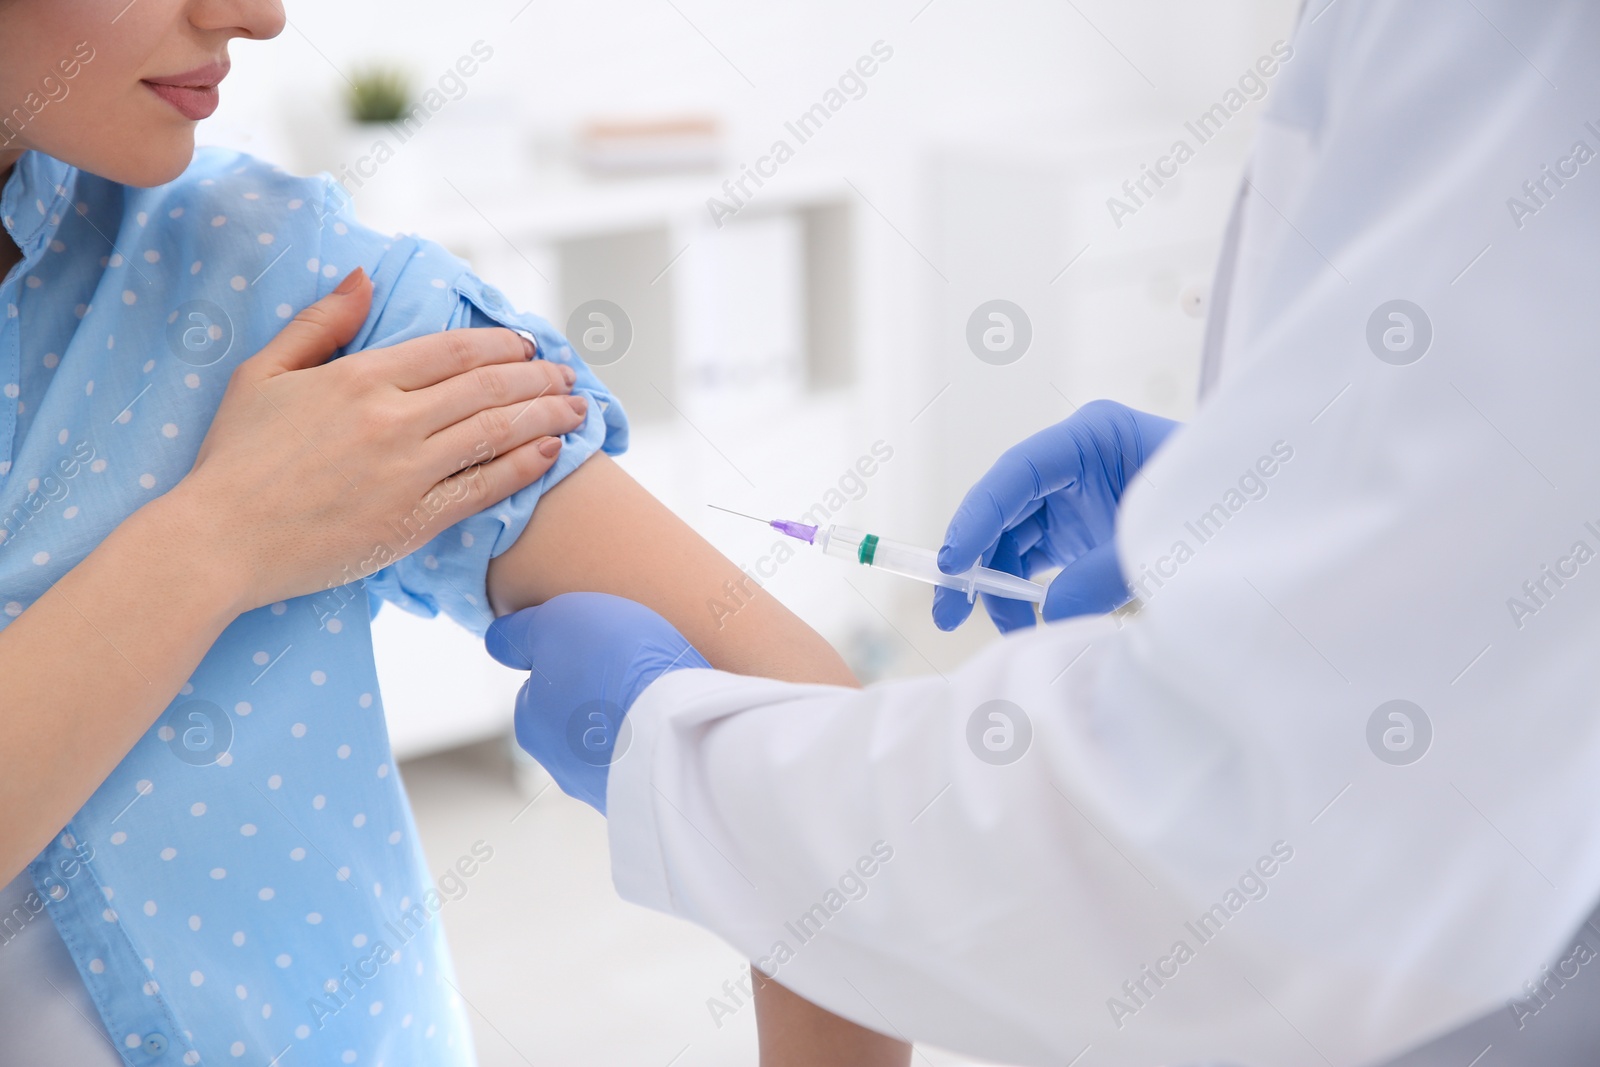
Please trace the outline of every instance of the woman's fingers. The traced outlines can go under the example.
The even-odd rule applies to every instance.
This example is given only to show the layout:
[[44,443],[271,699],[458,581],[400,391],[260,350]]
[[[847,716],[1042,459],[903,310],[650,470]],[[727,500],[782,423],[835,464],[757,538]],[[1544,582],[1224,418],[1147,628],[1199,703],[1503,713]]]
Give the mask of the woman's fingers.
[[233,518],[240,533],[235,547],[254,575],[247,599],[255,606],[323,588],[332,568],[393,538],[398,516],[446,517],[451,525],[537,480],[558,460],[564,435],[584,425],[588,401],[570,395],[572,375],[565,366],[529,362],[535,348],[514,331],[498,328],[449,330],[388,348],[358,352],[328,364],[329,356],[357,335],[371,308],[372,285],[359,270],[292,322],[230,381],[185,482],[209,505]]
[[486,408],[435,434],[424,445],[423,458],[436,463],[441,470],[455,472],[509,453],[543,437],[560,437],[580,427],[587,417],[588,401],[584,396],[551,395],[516,404]]
[[482,366],[439,383],[407,394],[406,401],[418,406],[417,428],[430,435],[446,429],[488,408],[521,405],[545,396],[564,396],[570,392],[576,378],[576,371],[570,366],[537,359],[529,362],[499,363]]
[[351,354],[346,361],[370,371],[376,378],[406,391],[423,389],[475,369],[497,364],[524,363],[533,358],[536,348],[534,343],[513,330],[491,327],[452,329],[403,342],[394,346]]
[[451,525],[502,500],[540,478],[553,466],[560,454],[562,443],[557,437],[541,437],[527,442],[487,461],[461,470],[438,483],[434,491],[449,502],[443,513],[443,525]]
[[369,314],[373,285],[362,268],[357,268],[344,278],[332,293],[304,309],[262,350],[240,365],[259,371],[263,377],[286,371],[310,368],[326,362],[337,349],[352,340]]

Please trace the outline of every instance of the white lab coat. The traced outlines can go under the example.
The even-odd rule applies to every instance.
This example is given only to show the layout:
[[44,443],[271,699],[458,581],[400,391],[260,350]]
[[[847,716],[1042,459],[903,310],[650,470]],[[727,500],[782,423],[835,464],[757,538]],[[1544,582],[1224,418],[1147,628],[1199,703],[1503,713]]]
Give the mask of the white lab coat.
[[[622,895],[712,929],[800,994],[867,1027],[1005,1062],[1141,1066],[1213,1058],[1267,1065],[1372,1063],[1490,1009],[1526,1010],[1600,890],[1600,451],[1595,441],[1600,389],[1600,157],[1600,8],[1585,3],[1473,0],[1314,0],[1265,109],[1226,320],[1216,330],[1226,371],[1195,420],[1168,443],[1124,502],[1118,554],[1146,595],[1136,618],[1074,621],[1007,638],[952,675],[843,691],[688,670],[657,680],[632,709],[633,748],[611,772],[611,860]],[[1395,298],[1419,304],[1433,327],[1430,350],[1410,366],[1381,361],[1368,344],[1368,318]],[[1028,751],[1009,766],[980,761],[968,741],[972,714],[993,699],[1014,702],[1032,725]],[[1433,733],[1421,760],[1394,766],[1367,736],[1375,709],[1398,698],[1423,708]]]

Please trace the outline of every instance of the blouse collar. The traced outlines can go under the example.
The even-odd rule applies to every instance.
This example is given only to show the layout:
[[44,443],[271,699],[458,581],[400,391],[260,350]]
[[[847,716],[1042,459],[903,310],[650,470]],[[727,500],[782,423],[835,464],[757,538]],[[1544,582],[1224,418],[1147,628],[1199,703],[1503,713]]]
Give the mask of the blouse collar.
[[77,175],[76,168],[31,149],[18,159],[0,192],[0,221],[25,257],[32,257],[54,236],[71,204],[71,198]]

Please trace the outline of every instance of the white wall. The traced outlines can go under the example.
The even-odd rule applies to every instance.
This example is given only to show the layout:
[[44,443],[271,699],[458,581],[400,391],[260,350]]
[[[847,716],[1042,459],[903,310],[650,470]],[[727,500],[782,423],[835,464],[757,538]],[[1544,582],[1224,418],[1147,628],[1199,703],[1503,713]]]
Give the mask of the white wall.
[[289,0],[290,27],[276,43],[237,46],[225,114],[269,118],[292,96],[307,104],[329,97],[347,71],[372,58],[399,58],[425,77],[442,70],[479,38],[497,50],[473,91],[505,99],[528,127],[560,128],[590,115],[711,111],[726,117],[744,145],[763,145],[774,122],[804,107],[874,40],[883,39],[898,49],[893,74],[874,87],[869,103],[823,149],[858,164],[860,150],[915,142],[929,135],[992,136],[1024,142],[1064,143],[1086,128],[1113,128],[1131,116],[1181,113],[1212,95],[1286,28],[1296,0],[1163,0],[1133,4],[1088,0],[1066,5],[1055,0],[903,0],[892,3],[827,0],[754,5],[723,0],[621,0],[563,4],[549,0],[476,2]]

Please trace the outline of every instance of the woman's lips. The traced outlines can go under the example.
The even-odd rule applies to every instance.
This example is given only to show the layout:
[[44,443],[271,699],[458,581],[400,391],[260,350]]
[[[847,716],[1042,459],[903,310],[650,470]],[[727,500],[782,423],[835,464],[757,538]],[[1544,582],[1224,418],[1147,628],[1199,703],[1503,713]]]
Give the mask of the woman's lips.
[[146,79],[142,83],[191,121],[196,121],[209,117],[217,108],[219,101],[218,84],[229,72],[229,64],[224,59],[176,75]]
[[220,97],[219,88],[215,85],[195,87],[158,84],[146,81],[145,85],[154,93],[173,107],[187,119],[197,121],[207,118],[217,110]]

